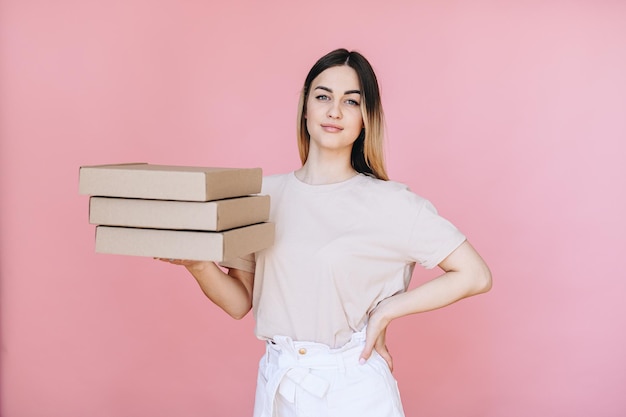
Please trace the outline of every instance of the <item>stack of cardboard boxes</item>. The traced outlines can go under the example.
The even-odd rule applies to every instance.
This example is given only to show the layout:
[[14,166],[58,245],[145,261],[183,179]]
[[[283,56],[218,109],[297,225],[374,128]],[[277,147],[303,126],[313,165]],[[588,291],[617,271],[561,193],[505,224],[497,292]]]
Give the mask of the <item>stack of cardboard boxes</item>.
[[220,262],[246,255],[268,247],[274,242],[274,225],[268,221],[270,202],[269,196],[261,194],[262,172],[260,168],[221,168],[155,165],[142,163],[89,166],[81,166],[79,176],[79,194],[91,195],[89,205],[89,222],[96,225],[95,251],[102,253],[175,259],[203,260]]

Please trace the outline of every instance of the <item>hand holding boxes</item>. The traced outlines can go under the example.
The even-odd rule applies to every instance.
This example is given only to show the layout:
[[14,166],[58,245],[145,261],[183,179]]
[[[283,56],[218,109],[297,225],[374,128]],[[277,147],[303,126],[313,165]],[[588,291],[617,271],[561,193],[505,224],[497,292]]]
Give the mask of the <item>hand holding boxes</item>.
[[261,168],[221,168],[154,165],[144,163],[89,166],[81,166],[79,177],[79,193],[90,195],[89,222],[96,225],[96,252],[103,253],[192,260],[223,261],[249,254],[270,246],[274,238],[274,224],[267,222],[269,215],[269,196],[255,195],[261,191],[262,173]]

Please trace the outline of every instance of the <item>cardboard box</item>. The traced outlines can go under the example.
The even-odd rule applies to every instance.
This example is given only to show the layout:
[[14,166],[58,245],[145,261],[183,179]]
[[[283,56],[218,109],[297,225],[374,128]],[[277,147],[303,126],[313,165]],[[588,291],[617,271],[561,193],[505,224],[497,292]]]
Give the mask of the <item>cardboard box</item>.
[[98,196],[185,201],[208,201],[257,194],[261,191],[262,175],[262,168],[229,168],[156,165],[142,163],[138,164],[124,164],[89,166],[82,166],[79,171],[79,194]]
[[180,259],[213,261],[219,262],[240,257],[267,248],[273,244],[274,236],[274,223],[261,223],[252,225],[221,232],[184,231],[100,226],[96,226],[96,252],[100,253],[139,256]]
[[89,220],[91,224],[101,225],[164,229],[215,231],[220,231],[267,221],[269,217],[270,197],[260,195],[204,202],[132,199],[104,197],[90,197]]

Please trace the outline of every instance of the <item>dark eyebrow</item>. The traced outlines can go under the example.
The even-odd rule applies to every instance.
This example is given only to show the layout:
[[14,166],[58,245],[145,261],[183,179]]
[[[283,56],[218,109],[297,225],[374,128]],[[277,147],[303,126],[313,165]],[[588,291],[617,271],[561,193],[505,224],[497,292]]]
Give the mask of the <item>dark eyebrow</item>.
[[[352,94],[361,94],[360,90],[348,90],[344,92],[345,95]],[[314,89],[320,89],[326,91],[330,93],[333,93],[332,89],[329,88],[324,86],[318,86]]]

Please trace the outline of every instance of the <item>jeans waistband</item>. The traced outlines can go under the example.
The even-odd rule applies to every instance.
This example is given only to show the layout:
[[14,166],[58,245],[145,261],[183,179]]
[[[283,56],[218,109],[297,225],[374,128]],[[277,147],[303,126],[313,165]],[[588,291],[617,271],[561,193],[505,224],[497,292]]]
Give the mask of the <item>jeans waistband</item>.
[[344,366],[352,364],[357,365],[365,340],[365,328],[361,331],[354,333],[349,341],[344,345],[338,348],[332,348],[322,343],[302,341],[295,341],[289,337],[285,336],[275,336],[272,340],[267,342],[267,353],[268,361],[275,363],[280,367],[287,366],[302,366],[310,368],[321,367],[325,367]]

